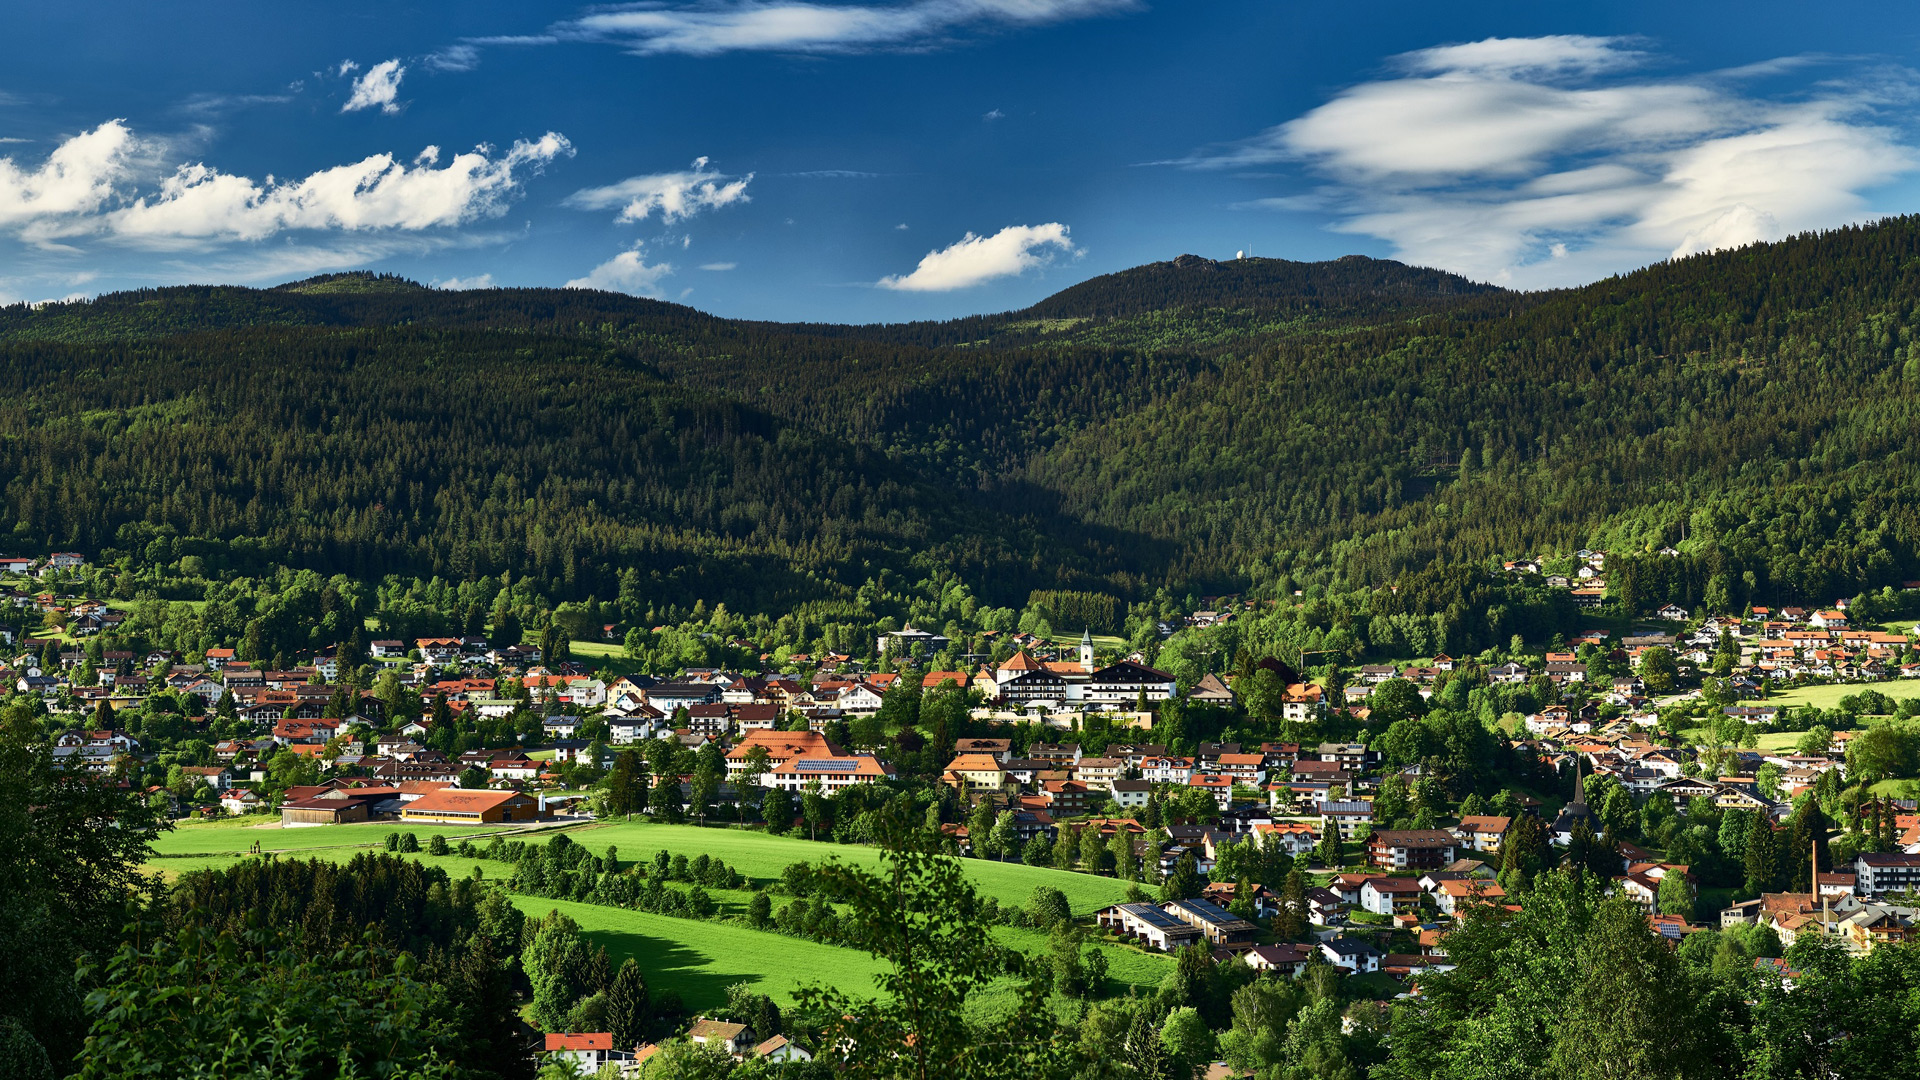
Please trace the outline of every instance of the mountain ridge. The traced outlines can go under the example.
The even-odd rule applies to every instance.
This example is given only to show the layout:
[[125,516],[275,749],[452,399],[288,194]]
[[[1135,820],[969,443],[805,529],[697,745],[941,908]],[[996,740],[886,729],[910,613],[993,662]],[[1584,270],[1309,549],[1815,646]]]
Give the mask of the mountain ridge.
[[[1172,260],[1061,300],[1052,311],[1111,311],[1151,301],[1140,313],[939,324],[950,345],[905,323],[878,332],[722,319],[681,305],[572,289],[444,293],[376,275],[330,275],[275,290],[187,287],[110,295],[92,303],[0,311],[0,361],[19,371],[0,428],[12,473],[0,524],[21,545],[140,551],[153,528],[116,509],[129,534],[76,532],[71,509],[169,491],[176,534],[216,521],[220,545],[299,542],[326,564],[452,571],[448,552],[416,542],[440,521],[431,491],[393,487],[404,475],[423,475],[490,513],[490,484],[532,493],[551,481],[561,518],[517,511],[491,543],[502,567],[545,575],[556,595],[604,588],[623,562],[642,561],[673,581],[667,548],[711,567],[685,588],[737,588],[744,565],[792,567],[782,594],[843,596],[855,581],[818,578],[829,561],[855,560],[854,576],[934,557],[1001,579],[997,595],[1050,586],[1141,592],[1372,588],[1423,571],[1570,547],[1683,548],[1656,580],[1682,606],[1709,589],[1772,601],[1821,599],[1920,577],[1920,218],[1901,218],[1665,263],[1575,289],[1516,294],[1384,261]],[[309,500],[288,482],[252,486],[210,473],[160,436],[138,463],[117,456],[116,441],[178,408],[197,418],[199,446],[238,440],[295,461],[347,415],[376,447],[334,499]],[[238,377],[338,367],[353,396],[312,382],[306,404],[260,415],[243,396],[205,410],[203,355],[224,355]],[[494,431],[541,433],[537,456],[499,457],[464,419],[472,398],[512,384],[525,391],[492,413]],[[575,470],[569,427],[620,448],[620,471]],[[374,504],[421,508],[404,551],[369,529]],[[388,395],[413,434],[381,449]],[[1239,310],[1185,302],[1207,296],[1258,297]],[[433,399],[420,370],[461,373]]]

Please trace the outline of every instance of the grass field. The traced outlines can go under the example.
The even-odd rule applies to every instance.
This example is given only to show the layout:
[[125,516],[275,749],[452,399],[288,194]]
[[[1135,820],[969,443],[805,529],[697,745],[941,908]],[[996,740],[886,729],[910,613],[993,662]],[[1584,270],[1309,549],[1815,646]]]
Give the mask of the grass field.
[[575,920],[593,941],[606,947],[614,967],[631,955],[646,973],[651,992],[676,991],[690,1008],[698,1011],[724,1002],[728,986],[745,981],[784,1004],[791,1001],[793,991],[810,982],[825,983],[857,996],[877,994],[873,977],[887,966],[862,952],[722,923],[682,919],[623,909],[512,894],[512,902],[532,917],[558,910]]
[[[817,862],[830,856],[861,867],[878,867],[879,849],[861,845],[837,845],[744,830],[635,822],[590,825],[563,830],[597,855],[616,845],[623,861],[646,859],[662,848],[691,857],[704,853],[723,860],[744,875],[761,883],[776,880],[788,864],[801,861]],[[165,869],[180,872],[247,853],[257,841],[263,850],[299,854],[335,850],[348,857],[356,850],[383,849],[387,832],[414,831],[423,844],[436,832],[456,841],[460,836],[509,831],[486,827],[402,825],[390,822],[283,829],[271,824],[261,827],[258,817],[182,825],[157,840],[155,854],[165,859]],[[1038,886],[1046,885],[1061,889],[1074,912],[1082,915],[1125,898],[1127,883],[1092,875],[969,858],[961,863],[977,889],[1005,904],[1024,905]],[[541,830],[523,837],[539,843],[561,830]]]
[[392,822],[382,822],[288,828],[280,828],[277,818],[251,816],[208,822],[178,823],[173,831],[160,836],[155,845],[156,855],[246,853],[256,841],[266,851],[299,851],[329,847],[383,847],[388,832],[413,831],[424,840],[435,832],[454,840],[462,836],[504,831],[498,827],[472,826],[447,826],[424,828]]
[[[873,975],[884,967],[863,953],[727,923],[687,919],[514,894],[511,901],[532,916],[558,909],[571,917],[618,962],[631,954],[643,965],[655,990],[672,989],[694,1010],[721,1003],[727,986],[744,981],[785,1003],[800,985],[817,980],[857,995],[874,993]],[[154,868],[170,878],[193,870],[230,866],[258,841],[264,851],[343,862],[361,852],[383,850],[388,832],[413,831],[423,844],[436,833],[452,839],[504,831],[496,828],[404,826],[392,822],[282,829],[254,818],[184,824],[157,840]],[[862,867],[878,867],[881,853],[870,847],[827,844],[740,830],[640,823],[611,823],[563,830],[596,854],[617,845],[622,863],[646,859],[662,848],[691,856],[704,853],[723,860],[757,884],[776,879],[789,863],[835,857]],[[1089,875],[980,860],[961,861],[975,887],[1005,904],[1024,905],[1039,884],[1060,888],[1078,915],[1124,898],[1127,884]],[[1116,991],[1152,988],[1172,969],[1172,958],[1123,946],[1103,945]],[[410,857],[445,870],[452,877],[505,877],[511,870],[505,863],[421,853]],[[1000,926],[994,932],[998,941],[1031,955],[1044,955],[1049,944],[1046,933]],[[743,914],[749,891],[713,891],[723,913]],[[987,995],[979,1007],[990,1010],[1011,1001],[1011,993]],[[525,833],[524,839],[541,843],[562,829]]]
[[1866,689],[1873,689],[1894,699],[1920,697],[1920,679],[1902,679],[1871,683],[1835,684],[1799,688],[1770,696],[1758,704],[1781,706],[1813,705],[1824,709],[1836,707],[1840,698],[1861,692]]
[[574,641],[569,643],[569,651],[574,658],[594,666],[609,676],[631,674],[639,669],[639,665],[627,657],[624,645],[619,643]]
[[[635,822],[592,825],[570,831],[571,838],[598,854],[615,845],[622,860],[643,860],[662,848],[692,857],[702,853],[721,859],[748,878],[766,882],[777,878],[787,865],[800,861],[817,862],[830,856],[860,867],[878,867],[880,850],[862,845],[837,845],[743,830]],[[1125,898],[1127,883],[1080,873],[1030,867],[1020,864],[967,859],[961,864],[980,893],[996,897],[1002,904],[1025,904],[1036,887],[1046,885],[1061,889],[1075,914],[1084,914]]]

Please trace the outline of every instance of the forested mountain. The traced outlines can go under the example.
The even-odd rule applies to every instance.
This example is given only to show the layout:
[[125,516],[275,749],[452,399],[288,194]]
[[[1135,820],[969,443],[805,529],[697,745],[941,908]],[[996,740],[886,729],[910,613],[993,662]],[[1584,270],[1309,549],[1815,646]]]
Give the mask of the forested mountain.
[[0,525],[17,545],[142,558],[154,538],[237,565],[279,561],[350,573],[525,574],[560,596],[609,595],[619,570],[634,565],[676,604],[697,597],[765,609],[803,599],[843,597],[881,569],[944,563],[1003,603],[1055,585],[1133,597],[1154,589],[1372,587],[1419,569],[1591,545],[1628,553],[1673,543],[1685,557],[1626,571],[1618,586],[1653,598],[1809,600],[1920,576],[1920,353],[1912,343],[1920,285],[1920,220],[1905,218],[1663,264],[1579,289],[1520,295],[1388,261],[1176,260],[1093,279],[1016,314],[894,327],[791,326],[720,319],[674,304],[566,289],[444,293],[392,278],[340,274],[267,290],[182,287],[0,312]]
[[1056,294],[1018,314],[1043,319],[1117,317],[1178,308],[1253,308],[1284,305],[1299,300],[1404,302],[1495,293],[1504,291],[1442,271],[1356,255],[1314,263],[1255,257],[1219,261],[1186,254],[1175,259],[1097,277]]
[[[554,596],[612,595],[620,571],[636,567],[650,592],[671,603],[724,599],[774,610],[809,599],[846,595],[876,569],[928,556],[1020,589],[1072,578],[1085,565],[1061,519],[1031,525],[981,507],[966,507],[876,450],[792,425],[753,408],[666,381],[631,353],[602,342],[551,335],[399,326],[392,328],[259,327],[102,344],[13,343],[0,370],[0,451],[13,543],[144,557],[158,540],[167,561],[190,556],[210,574],[290,564],[372,580],[387,574],[533,576]],[[1044,546],[1046,573],[1028,573]]]

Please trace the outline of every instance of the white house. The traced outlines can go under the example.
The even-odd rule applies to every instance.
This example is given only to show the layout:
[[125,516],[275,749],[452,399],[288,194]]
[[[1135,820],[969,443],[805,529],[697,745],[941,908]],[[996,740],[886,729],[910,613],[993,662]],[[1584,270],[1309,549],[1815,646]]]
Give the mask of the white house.
[[1423,891],[1415,878],[1383,877],[1369,877],[1360,890],[1360,905],[1362,909],[1375,914],[1389,915],[1417,909]]
[[1331,965],[1353,974],[1373,972],[1379,969],[1381,954],[1374,946],[1356,939],[1336,937],[1328,941],[1321,942],[1319,947],[1323,956]]
[[548,1033],[545,1037],[545,1052],[551,1058],[568,1061],[584,1074],[591,1075],[613,1060],[611,1033]]

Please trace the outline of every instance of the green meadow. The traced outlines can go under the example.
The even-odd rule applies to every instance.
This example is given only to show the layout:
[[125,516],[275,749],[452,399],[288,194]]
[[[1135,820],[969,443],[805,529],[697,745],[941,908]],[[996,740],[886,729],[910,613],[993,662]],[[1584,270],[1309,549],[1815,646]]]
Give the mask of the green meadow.
[[[885,967],[865,953],[726,922],[689,919],[511,893],[511,902],[532,916],[558,910],[575,919],[591,939],[605,946],[616,963],[630,955],[642,963],[655,990],[674,990],[696,1011],[721,1003],[728,985],[745,982],[785,1003],[800,986],[817,981],[857,995],[875,993],[873,977]],[[259,842],[263,851],[290,857],[344,861],[363,851],[384,851],[387,833],[412,831],[424,846],[436,832],[452,841],[504,832],[532,842],[545,842],[562,829],[521,833],[496,828],[416,826],[390,822],[288,829],[260,825],[257,818],[186,824],[158,838],[154,867],[170,877],[193,870],[229,866]],[[752,881],[746,891],[711,891],[723,914],[743,915],[752,888],[778,878],[787,865],[802,860],[817,862],[830,856],[870,869],[880,865],[878,848],[820,843],[741,830],[641,823],[611,823],[563,830],[596,854],[616,846],[622,863],[647,859],[662,848],[691,857],[703,853],[722,859]],[[960,862],[976,888],[1006,904],[1024,904],[1038,885],[1060,888],[1078,915],[1124,898],[1126,884],[1082,874],[978,860]],[[1174,964],[1171,957],[1104,943],[1113,990],[1156,986]],[[486,860],[422,853],[408,856],[443,869],[451,876],[505,877],[511,867]],[[1049,937],[1035,930],[996,926],[995,939],[1032,956],[1045,955]],[[1007,995],[996,991],[981,1007],[994,1008]]]
[[1920,679],[1899,679],[1880,682],[1824,685],[1804,687],[1770,695],[1762,701],[1753,704],[1780,706],[1798,706],[1811,705],[1824,709],[1836,707],[1841,698],[1871,689],[1896,699],[1920,696]]
[[[722,860],[742,874],[760,883],[777,879],[786,866],[799,861],[817,862],[832,856],[855,866],[877,868],[880,864],[880,849],[864,845],[837,845],[746,830],[637,822],[596,824],[569,831],[571,838],[597,854],[614,845],[621,860],[643,860],[662,848],[691,858],[703,853]],[[1003,904],[1024,905],[1039,885],[1061,889],[1075,913],[1081,915],[1124,899],[1127,883],[1081,873],[985,860],[965,859],[961,864],[980,894],[997,898]]]
[[455,842],[461,836],[501,832],[499,827],[474,826],[402,827],[399,823],[381,822],[287,828],[280,827],[276,818],[254,815],[204,822],[183,822],[157,839],[154,852],[161,857],[192,855],[246,855],[257,842],[263,851],[302,852],[325,848],[383,848],[388,832],[415,831],[423,842],[435,831]]

